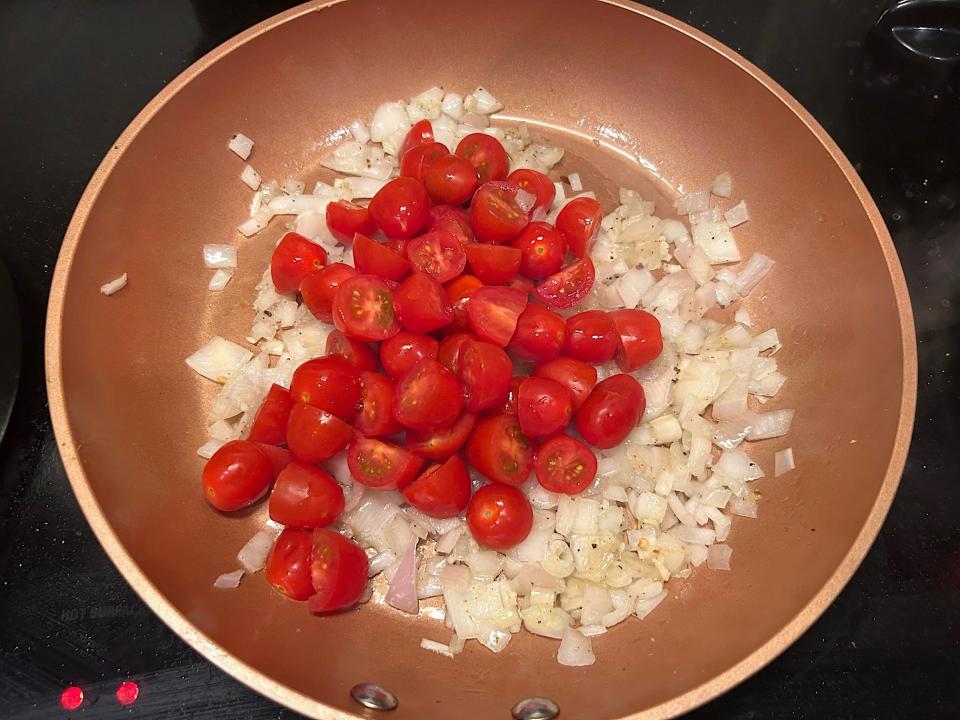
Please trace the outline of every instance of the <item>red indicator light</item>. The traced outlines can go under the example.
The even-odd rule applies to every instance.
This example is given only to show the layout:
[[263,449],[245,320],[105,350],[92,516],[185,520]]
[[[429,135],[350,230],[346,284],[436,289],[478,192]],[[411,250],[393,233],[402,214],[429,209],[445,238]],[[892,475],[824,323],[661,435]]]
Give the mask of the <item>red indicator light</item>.
[[123,681],[117,688],[115,692],[115,696],[118,702],[122,705],[129,705],[136,701],[139,695],[139,688],[137,683],[132,681]]
[[60,703],[63,708],[69,711],[77,710],[83,704],[84,698],[84,693],[82,689],[76,686],[70,686],[62,691],[60,698]]

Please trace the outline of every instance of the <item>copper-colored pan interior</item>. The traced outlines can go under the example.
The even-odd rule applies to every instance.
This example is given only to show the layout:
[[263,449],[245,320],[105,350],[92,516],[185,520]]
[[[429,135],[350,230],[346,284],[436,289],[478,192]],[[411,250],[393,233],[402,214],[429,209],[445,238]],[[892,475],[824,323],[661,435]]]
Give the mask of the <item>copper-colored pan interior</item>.
[[[913,412],[916,369],[913,332],[902,274],[878,213],[849,166],[819,126],[758,71],[697,33],[648,10],[586,0],[396,1],[353,0],[332,7],[294,10],[230,42],[172,84],[123,135],[94,179],[67,234],[51,297],[48,354],[51,409],[68,473],[92,526],[131,584],[173,628],[225,669],[278,700],[314,717],[343,718],[362,713],[347,692],[357,681],[378,681],[399,696],[398,720],[456,716],[468,720],[507,718],[518,699],[539,694],[559,702],[564,717],[593,720],[672,714],[706,700],[761,666],[810,624],[847,580],[879,528],[902,468]],[[747,198],[753,219],[736,233],[743,251],[763,250],[778,266],[746,305],[759,327],[778,326],[785,345],[779,358],[789,381],[774,405],[799,410],[791,437],[756,447],[756,456],[771,471],[773,451],[792,445],[800,470],[779,479],[763,479],[760,518],[733,524],[734,572],[697,571],[646,621],[631,620],[594,641],[598,665],[580,670],[555,665],[556,643],[521,633],[499,657],[473,644],[454,661],[418,649],[421,637],[445,640],[450,632],[428,617],[412,619],[378,605],[322,620],[274,594],[255,576],[231,593],[212,589],[213,578],[234,566],[234,554],[259,524],[263,512],[228,520],[205,505],[198,488],[206,409],[216,388],[190,372],[182,360],[213,333],[241,339],[250,325],[252,289],[281,230],[279,223],[248,241],[232,230],[245,217],[249,194],[237,178],[243,164],[224,147],[231,133],[242,130],[258,143],[250,162],[266,177],[317,176],[317,151],[384,99],[409,96],[434,84],[466,90],[485,83],[506,103],[506,111],[570,150],[563,168],[579,170],[591,187],[604,175],[608,194],[620,182],[669,199],[680,188],[701,188],[723,169],[735,177],[735,196]],[[205,242],[237,242],[242,270],[223,294],[208,293],[199,248]],[[101,297],[98,286],[121,272],[128,272],[131,284],[115,297]]]

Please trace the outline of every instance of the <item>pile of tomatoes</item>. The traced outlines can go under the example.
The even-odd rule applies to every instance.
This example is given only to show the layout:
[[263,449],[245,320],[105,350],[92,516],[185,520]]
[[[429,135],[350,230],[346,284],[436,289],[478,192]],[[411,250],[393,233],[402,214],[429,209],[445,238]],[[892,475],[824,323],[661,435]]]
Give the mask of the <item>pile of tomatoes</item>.
[[[592,446],[609,449],[622,442],[643,416],[645,401],[641,385],[628,372],[654,360],[663,349],[658,320],[642,310],[587,311],[565,318],[555,311],[570,308],[586,296],[594,283],[594,267],[587,253],[599,229],[601,208],[586,196],[567,202],[553,225],[530,218],[547,216],[556,188],[547,176],[527,168],[508,173],[508,156],[494,136],[468,134],[453,153],[433,139],[430,121],[419,121],[407,135],[402,151],[400,177],[387,183],[365,207],[344,200],[328,205],[327,226],[338,239],[352,246],[355,267],[328,261],[322,247],[293,232],[284,235],[270,262],[273,281],[279,293],[297,293],[317,319],[337,326],[328,337],[325,356],[305,362],[294,372],[289,390],[274,384],[255,418],[248,440],[228,442],[209,461],[202,475],[206,497],[218,510],[233,511],[249,506],[270,492],[269,517],[285,526],[267,560],[266,576],[277,589],[323,613],[355,604],[364,589],[368,565],[363,549],[328,527],[345,508],[341,486],[319,464],[345,451],[353,481],[371,488],[400,491],[409,504],[433,518],[448,518],[464,513],[475,540],[499,551],[515,546],[529,534],[534,516],[526,495],[517,488],[533,474],[547,491],[576,494],[591,486],[598,467]],[[598,383],[595,365],[615,359],[621,372]],[[468,463],[490,482],[473,493]],[[563,432],[572,423],[583,441]]]

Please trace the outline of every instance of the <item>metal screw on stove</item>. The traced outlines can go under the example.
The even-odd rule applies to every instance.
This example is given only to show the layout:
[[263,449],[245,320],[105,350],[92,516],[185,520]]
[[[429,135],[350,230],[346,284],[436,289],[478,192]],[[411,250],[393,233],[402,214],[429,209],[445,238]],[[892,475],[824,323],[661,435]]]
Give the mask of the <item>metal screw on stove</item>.
[[512,717],[516,720],[553,720],[559,716],[560,712],[560,708],[556,703],[549,699],[541,697],[532,697],[519,701],[512,709]]
[[396,709],[398,705],[398,701],[395,695],[381,686],[374,683],[360,683],[351,688],[350,693],[354,700],[366,708],[374,710],[389,711]]

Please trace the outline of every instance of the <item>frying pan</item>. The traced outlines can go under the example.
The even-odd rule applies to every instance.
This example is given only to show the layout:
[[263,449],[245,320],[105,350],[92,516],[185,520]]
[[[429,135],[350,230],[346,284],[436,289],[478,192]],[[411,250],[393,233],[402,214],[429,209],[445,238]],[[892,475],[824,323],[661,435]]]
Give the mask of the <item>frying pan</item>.
[[[825,131],[783,89],[740,56],[681,23],[635,4],[581,0],[398,0],[300,5],[243,33],[194,64],[147,106],[115,143],[88,186],[65,237],[52,288],[46,341],[50,404],[58,443],[72,486],[94,531],[122,573],[153,610],[208,659],[267,696],[314,718],[374,717],[350,696],[351,687],[373,682],[397,697],[396,719],[460,717],[466,720],[509,718],[515,702],[540,695],[559,706],[562,717],[590,720],[672,716],[705,702],[768,663],[814,621],[849,579],[878,531],[902,472],[913,420],[916,378],[915,339],[906,286],[890,238],[864,186]],[[243,338],[251,320],[253,289],[281,231],[279,223],[247,241],[233,230],[246,217],[248,198],[237,177],[242,165],[224,145],[239,130],[257,141],[252,161],[264,177],[319,177],[318,157],[356,116],[369,117],[380,101],[410,96],[436,83],[465,92],[483,83],[505,102],[505,120],[525,119],[539,137],[568,148],[562,171],[577,171],[609,209],[618,183],[656,199],[662,213],[676,193],[706,186],[725,169],[751,207],[752,220],[737,231],[742,252],[763,251],[778,264],[745,306],[758,327],[778,326],[784,342],[780,365],[789,379],[776,405],[798,409],[790,437],[758,444],[754,456],[769,469],[774,451],[793,446],[800,469],[783,477],[763,480],[760,518],[734,522],[732,573],[697,571],[688,581],[671,584],[671,598],[643,622],[632,619],[593,641],[598,664],[578,669],[557,666],[555,642],[521,632],[500,656],[472,644],[454,660],[418,649],[421,637],[445,640],[450,633],[427,612],[414,619],[375,603],[335,617],[312,618],[303,606],[281,599],[257,576],[230,592],[214,590],[212,580],[235,565],[234,554],[264,521],[263,507],[236,518],[224,518],[204,503],[199,484],[206,411],[216,389],[187,369],[182,360],[214,334]],[[204,242],[236,242],[242,268],[223,294],[208,293],[199,248]],[[98,293],[99,285],[122,272],[129,273],[129,286],[110,298]],[[519,717],[552,717],[526,708]]]

